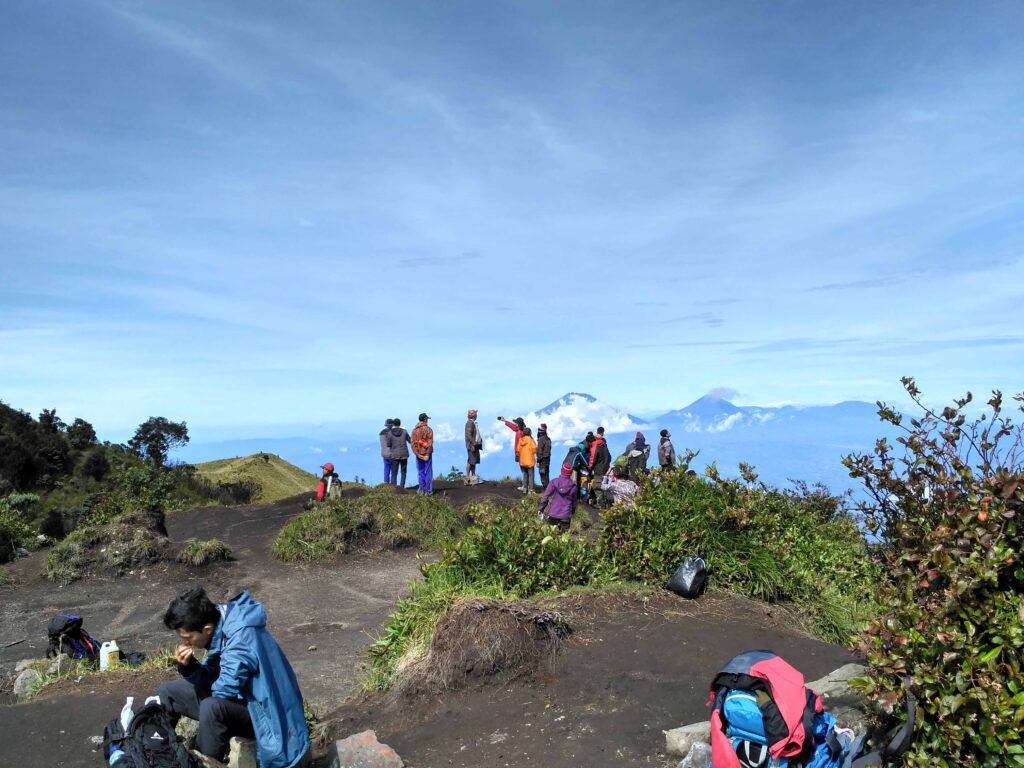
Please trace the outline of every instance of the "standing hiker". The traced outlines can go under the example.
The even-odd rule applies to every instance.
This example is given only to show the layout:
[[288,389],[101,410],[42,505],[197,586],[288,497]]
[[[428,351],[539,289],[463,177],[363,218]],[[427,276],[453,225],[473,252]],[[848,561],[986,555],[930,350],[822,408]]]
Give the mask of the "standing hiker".
[[676,465],[676,455],[675,450],[670,438],[671,438],[670,432],[666,429],[662,429],[660,433],[660,439],[658,447],[658,461],[662,472],[667,472],[673,470]]
[[588,502],[591,506],[600,507],[604,499],[604,495],[600,487],[601,481],[611,465],[612,458],[606,442],[603,436],[603,427],[598,427],[598,434],[591,444],[589,458],[589,465],[591,480],[590,491],[587,496]]
[[[392,458],[392,483],[404,489],[406,482],[409,451],[408,447],[411,442],[411,438],[408,432],[402,427],[400,418],[394,418],[392,428],[390,432],[390,443]],[[402,479],[399,482],[399,471]]]
[[534,468],[536,461],[537,446],[532,437],[531,431],[528,427],[523,429],[523,433],[520,439],[518,454],[520,467],[522,472],[523,484],[523,493],[532,493],[534,490]]
[[418,481],[417,493],[429,496],[432,495],[432,470],[433,432],[427,423],[430,418],[426,413],[420,413],[419,420],[411,435],[412,450],[416,458]]
[[465,427],[465,444],[467,452],[466,485],[474,485],[480,482],[476,474],[476,468],[481,459],[480,453],[482,448],[483,438],[476,420],[479,412],[475,409],[470,409],[467,414],[467,421]]
[[[523,417],[518,417],[511,421],[507,420],[502,416],[497,416],[498,420],[504,423],[508,428],[514,432],[513,448],[514,452],[514,459],[517,465],[519,464],[518,448],[522,435],[523,430],[526,426]],[[524,490],[521,486],[518,490]]]
[[[291,665],[266,627],[266,610],[246,591],[223,604],[214,606],[201,586],[195,587],[177,597],[169,606],[163,618],[165,626],[177,633],[179,640],[175,653],[179,674],[185,679],[161,683],[158,690],[159,701],[176,722],[182,715],[199,721],[195,744],[201,753],[217,760],[224,761],[230,737],[255,738],[258,762],[261,768],[290,768],[309,765],[310,759],[310,741],[304,713],[303,699]],[[194,654],[196,647],[208,651],[202,662],[197,661]]]
[[391,445],[391,440],[390,431],[394,424],[394,420],[390,418],[386,419],[384,428],[379,433],[380,444],[384,470],[384,483],[390,485],[393,460],[393,451]]
[[650,446],[647,444],[643,433],[638,431],[634,440],[631,444],[632,448],[629,452],[628,465],[629,477],[635,482],[639,481],[639,478],[647,473],[647,462],[650,452]]
[[578,497],[578,493],[576,485],[572,478],[573,469],[570,464],[564,463],[561,469],[560,475],[548,484],[541,497],[538,509],[539,514],[543,520],[546,506],[547,512],[546,523],[556,525],[561,531],[568,531]]
[[581,488],[585,478],[589,475],[589,443],[584,439],[569,449],[563,463],[569,465],[575,477],[576,498],[579,499],[581,495]]
[[540,484],[542,488],[546,487],[549,481],[549,473],[552,443],[547,433],[547,424],[541,423],[537,433],[537,459],[540,477]]

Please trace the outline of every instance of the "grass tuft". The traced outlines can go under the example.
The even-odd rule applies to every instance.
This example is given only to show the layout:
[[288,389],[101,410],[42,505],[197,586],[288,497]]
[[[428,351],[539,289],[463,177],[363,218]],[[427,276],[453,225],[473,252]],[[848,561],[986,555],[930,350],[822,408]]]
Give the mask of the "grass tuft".
[[182,563],[194,566],[203,566],[216,561],[226,561],[231,559],[231,549],[219,539],[203,540],[191,539],[178,555],[177,560]]

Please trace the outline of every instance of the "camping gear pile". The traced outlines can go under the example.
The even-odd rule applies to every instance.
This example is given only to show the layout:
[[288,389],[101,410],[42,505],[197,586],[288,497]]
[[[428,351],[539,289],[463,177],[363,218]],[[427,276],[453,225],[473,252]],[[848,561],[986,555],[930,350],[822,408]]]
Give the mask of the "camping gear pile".
[[891,764],[910,746],[915,712],[914,698],[908,693],[908,720],[888,745],[869,753],[867,734],[857,737],[852,730],[840,727],[831,713],[825,712],[819,694],[805,686],[802,674],[770,650],[753,650],[737,655],[719,671],[710,685],[711,729],[711,764],[713,768],[864,768]]

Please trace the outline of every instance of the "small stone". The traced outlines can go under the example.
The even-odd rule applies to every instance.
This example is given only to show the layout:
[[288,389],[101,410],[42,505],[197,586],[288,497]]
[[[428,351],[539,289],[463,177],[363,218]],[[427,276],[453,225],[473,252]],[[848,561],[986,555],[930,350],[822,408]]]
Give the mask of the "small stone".
[[310,652],[318,650],[316,645],[310,645],[307,649],[307,651],[311,651]]
[[712,753],[710,745],[703,742],[695,742],[691,747],[686,756],[678,765],[677,768],[710,768]]
[[93,735],[88,738],[89,743],[95,746],[101,745],[103,742],[103,735]]
[[710,721],[705,720],[700,722],[669,730],[664,732],[666,739],[666,754],[682,757],[688,755],[693,745],[698,742],[709,743],[711,738]]
[[328,755],[329,759],[329,768],[404,768],[404,763],[392,748],[377,741],[376,733],[372,730],[368,730],[335,742],[330,748]]
[[16,677],[14,685],[14,693],[20,699],[24,699],[31,695],[34,687],[43,680],[43,675],[39,671],[29,668],[24,670]]
[[15,673],[19,673],[32,666],[37,660],[29,658],[20,660],[15,664]]
[[228,768],[258,768],[256,749],[256,742],[251,739],[245,739],[238,737],[232,737],[229,742]]

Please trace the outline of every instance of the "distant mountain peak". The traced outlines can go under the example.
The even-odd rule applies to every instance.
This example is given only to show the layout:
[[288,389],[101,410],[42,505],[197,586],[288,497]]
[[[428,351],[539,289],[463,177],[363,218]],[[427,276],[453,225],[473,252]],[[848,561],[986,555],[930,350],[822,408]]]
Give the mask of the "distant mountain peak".
[[581,401],[592,404],[598,402],[597,398],[587,393],[575,392],[569,392],[538,411],[538,415],[547,415],[555,411],[560,408],[577,401]]

